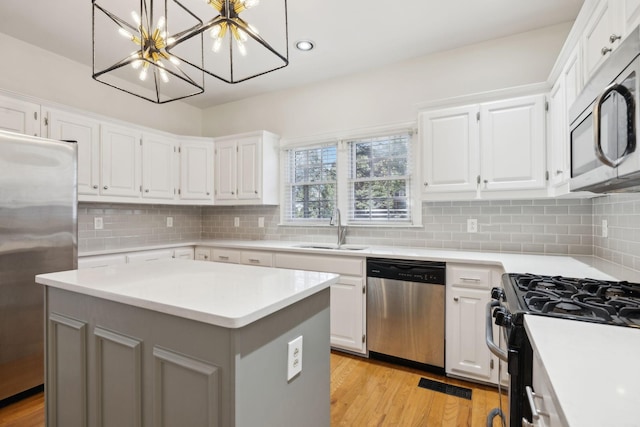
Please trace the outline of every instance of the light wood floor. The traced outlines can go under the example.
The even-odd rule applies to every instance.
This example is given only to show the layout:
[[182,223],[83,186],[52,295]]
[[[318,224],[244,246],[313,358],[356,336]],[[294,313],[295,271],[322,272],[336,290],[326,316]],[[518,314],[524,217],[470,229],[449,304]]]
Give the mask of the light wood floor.
[[[366,359],[337,352],[331,352],[331,426],[430,426],[485,427],[487,414],[498,405],[498,392],[493,388],[438,376],[421,371]],[[44,427],[44,394],[40,393],[0,409],[0,427]],[[469,400],[418,387],[418,381],[423,377],[472,389],[472,399]],[[495,427],[500,425],[497,418],[494,422]]]

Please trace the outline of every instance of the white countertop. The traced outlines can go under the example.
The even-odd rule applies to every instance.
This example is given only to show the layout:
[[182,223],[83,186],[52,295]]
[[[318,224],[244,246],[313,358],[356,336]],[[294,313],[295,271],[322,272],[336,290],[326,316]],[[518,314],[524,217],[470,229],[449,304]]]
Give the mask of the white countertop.
[[610,426],[623,427],[640,426],[640,417],[638,413],[640,406],[640,368],[638,367],[640,355],[640,329],[628,327],[607,325],[541,316],[525,315],[525,326],[533,348],[539,355],[542,361],[557,401],[561,403],[560,415],[567,426],[584,427],[595,427]]
[[[262,250],[356,257],[382,257],[482,264],[501,266],[507,273],[528,273],[609,280],[624,280],[640,282],[640,272],[623,267],[592,256],[533,255],[527,254],[484,252],[405,247],[369,246],[362,250],[345,250],[300,248],[301,245],[322,244],[317,242],[269,241],[251,240],[201,240],[199,241],[179,242],[142,247],[100,251],[82,252],[81,256],[99,255],[155,249],[172,248],[184,246],[203,246],[233,248],[249,250]],[[345,245],[353,247],[357,245]]]
[[170,260],[161,262],[138,263],[91,269],[66,271],[36,276],[36,283],[178,316],[228,328],[240,328],[327,288],[340,277],[335,274],[218,263],[202,261]]

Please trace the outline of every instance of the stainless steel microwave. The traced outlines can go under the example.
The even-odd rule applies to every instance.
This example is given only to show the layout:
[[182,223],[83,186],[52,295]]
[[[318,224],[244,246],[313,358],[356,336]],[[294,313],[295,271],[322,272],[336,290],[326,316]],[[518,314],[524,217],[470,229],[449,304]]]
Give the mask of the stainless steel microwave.
[[571,174],[570,187],[571,191],[590,191],[596,193],[623,192],[640,192],[640,149],[637,145],[637,133],[640,128],[639,84],[640,72],[640,28],[636,28],[621,44],[606,62],[596,71],[570,109],[569,113],[570,133],[570,164]]

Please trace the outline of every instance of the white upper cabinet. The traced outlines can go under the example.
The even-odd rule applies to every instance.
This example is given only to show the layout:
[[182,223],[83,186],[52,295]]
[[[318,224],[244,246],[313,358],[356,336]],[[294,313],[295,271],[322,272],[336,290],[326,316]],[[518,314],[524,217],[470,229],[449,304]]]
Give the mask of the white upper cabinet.
[[114,196],[130,198],[140,198],[141,192],[141,145],[142,135],[138,130],[111,125],[101,125],[101,194],[107,196]]
[[425,194],[439,192],[476,191],[477,186],[477,180],[479,160],[479,130],[478,119],[479,109],[478,105],[473,105],[426,112],[420,115],[420,133],[422,137],[423,190]]
[[278,136],[265,131],[237,135],[215,139],[215,203],[221,205],[256,205],[263,204],[278,205],[278,178],[279,174],[278,163]]
[[12,98],[0,96],[0,130],[8,131],[35,136],[40,136],[40,106],[32,103]]
[[480,130],[482,147],[481,158],[481,183],[483,191],[489,190],[536,189],[545,187],[544,167],[545,163],[544,158],[545,128],[544,112],[545,100],[544,95],[537,95],[481,104],[480,109]]
[[629,34],[632,31],[640,24],[640,0],[623,0],[623,11],[625,30],[625,35]]
[[176,187],[177,169],[177,150],[175,141],[169,137],[145,133],[142,140],[142,197],[147,198],[171,200],[175,198],[177,191]]
[[213,185],[214,151],[212,141],[191,141],[183,139],[180,146],[180,182],[179,195],[181,200],[198,201],[213,203]]
[[541,189],[545,187],[545,143],[544,95],[535,95],[433,111],[422,113],[420,121],[423,152],[423,195],[428,198],[437,193],[464,193],[471,197],[491,198],[494,191]]
[[48,129],[48,137],[52,139],[63,140],[71,140],[77,142],[78,176],[77,178],[79,195],[100,195],[100,125],[98,121],[79,115],[55,109],[50,109],[42,114],[46,114],[46,125]]
[[218,202],[237,199],[237,175],[238,171],[237,164],[237,142],[234,140],[228,140],[226,141],[216,141],[215,146],[215,200]]
[[584,82],[588,81],[598,67],[608,58],[610,53],[618,47],[624,32],[622,17],[622,0],[603,0],[597,6],[590,18],[583,33],[582,41],[583,51],[583,60]]

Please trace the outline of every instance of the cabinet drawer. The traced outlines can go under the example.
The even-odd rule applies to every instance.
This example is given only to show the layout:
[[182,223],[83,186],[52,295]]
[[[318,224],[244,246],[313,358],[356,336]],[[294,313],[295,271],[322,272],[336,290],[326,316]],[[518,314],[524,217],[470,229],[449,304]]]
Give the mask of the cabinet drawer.
[[240,263],[241,255],[241,251],[239,250],[214,248],[212,251],[211,258],[212,261],[220,262],[235,263]]
[[195,258],[196,260],[209,261],[211,260],[211,248],[197,247],[195,250]]
[[273,254],[269,252],[255,251],[242,251],[241,256],[241,264],[254,265],[265,266],[269,267],[273,266]]
[[187,247],[183,248],[179,248],[174,250],[173,257],[176,259],[182,259],[193,260],[194,258],[194,251],[193,247]]
[[152,261],[173,259],[174,254],[173,250],[168,249],[166,250],[162,250],[144,251],[132,253],[126,255],[127,263],[143,262]]
[[488,289],[494,286],[498,286],[498,283],[500,275],[498,269],[490,266],[466,265],[458,265],[447,263],[447,285],[467,287],[469,288]]
[[338,257],[295,254],[285,253],[277,253],[275,256],[275,266],[281,268],[316,271],[327,272],[344,275],[357,276],[361,277],[364,276],[364,258]]
[[85,257],[78,257],[78,269],[83,269],[105,267],[124,264],[127,262],[125,254],[120,254],[116,255],[108,255]]

